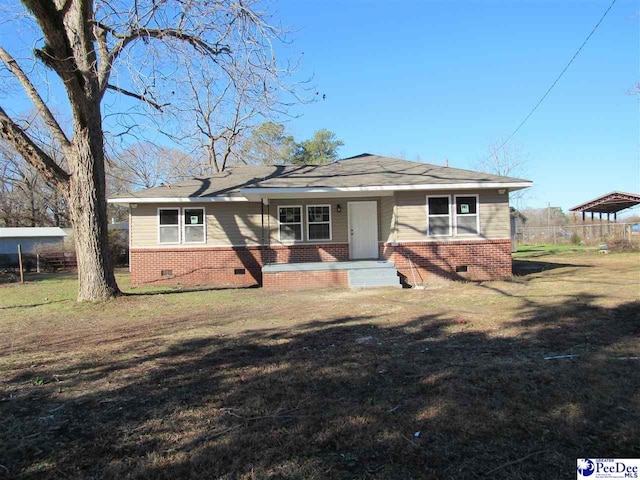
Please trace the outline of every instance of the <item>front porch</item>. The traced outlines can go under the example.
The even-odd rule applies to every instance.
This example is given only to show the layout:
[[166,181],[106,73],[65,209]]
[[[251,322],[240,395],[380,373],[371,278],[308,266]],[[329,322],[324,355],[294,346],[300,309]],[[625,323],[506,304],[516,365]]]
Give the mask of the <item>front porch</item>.
[[388,287],[401,288],[400,278],[396,268],[394,262],[383,260],[359,260],[355,261],[315,262],[272,264],[262,266],[262,286],[269,289],[296,288],[346,287],[357,288]]

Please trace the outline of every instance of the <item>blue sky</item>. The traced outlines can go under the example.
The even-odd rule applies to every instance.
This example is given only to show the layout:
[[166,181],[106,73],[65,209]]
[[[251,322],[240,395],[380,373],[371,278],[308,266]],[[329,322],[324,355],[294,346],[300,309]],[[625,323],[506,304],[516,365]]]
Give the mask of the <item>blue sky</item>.
[[[298,109],[302,116],[288,122],[288,129],[298,138],[308,138],[318,127],[333,130],[345,143],[340,155],[349,156],[364,152],[398,155],[441,164],[448,158],[450,167],[471,168],[487,153],[489,143],[509,136],[556,78],[604,12],[611,1],[465,1],[336,1],[287,0],[273,2],[284,24],[297,28],[289,54],[304,53],[301,74],[314,74],[314,82],[327,99]],[[541,106],[512,140],[529,158],[526,176],[535,182],[526,203],[534,208],[551,204],[565,209],[613,190],[640,192],[639,121],[639,97],[627,93],[640,81],[639,38],[640,6],[636,0],[618,0],[589,42]]]
[[[509,136],[553,82],[608,7],[612,0],[452,0],[448,1],[316,0],[265,0],[275,20],[295,31],[280,56],[303,59],[299,79],[313,75],[313,83],[327,99],[293,109],[300,116],[287,122],[288,131],[299,140],[311,137],[314,131],[326,127],[346,143],[339,153],[343,158],[365,152],[400,156],[455,167],[473,169],[491,144]],[[640,96],[629,93],[640,80],[640,5],[637,0],[619,0],[555,88],[511,142],[529,157],[524,176],[535,182],[523,206],[544,207],[548,203],[566,209],[613,190],[640,193]],[[16,51],[32,45],[34,40],[13,21],[0,22],[1,41]],[[0,103],[26,109],[11,90],[0,95]],[[56,102],[54,89],[49,97]]]

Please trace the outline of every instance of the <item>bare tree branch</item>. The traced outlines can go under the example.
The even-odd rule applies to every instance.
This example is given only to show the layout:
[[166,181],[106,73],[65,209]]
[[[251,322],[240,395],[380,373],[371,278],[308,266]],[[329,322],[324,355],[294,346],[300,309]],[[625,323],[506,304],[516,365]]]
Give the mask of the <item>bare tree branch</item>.
[[49,127],[54,137],[60,144],[64,148],[69,148],[70,143],[67,137],[57,121],[48,107],[45,103],[35,87],[15,60],[1,45],[0,47],[0,58],[7,67],[18,80],[48,127]]
[[68,192],[69,175],[29,137],[26,134],[23,129],[12,120],[6,113],[2,107],[0,107],[0,136],[6,140],[32,165],[38,170],[45,180],[55,186],[60,192],[64,194]]
[[115,85],[109,84],[108,83],[107,88],[109,89],[123,94],[130,97],[135,98],[144,102],[148,104],[157,110],[162,112],[162,108],[170,104],[165,104],[161,105],[145,96],[123,89]]
[[99,22],[94,22],[100,29],[113,35],[120,40],[102,60],[99,79],[100,84],[103,91],[108,87],[108,80],[113,63],[127,46],[134,41],[140,39],[157,39],[162,40],[168,38],[176,39],[189,44],[199,53],[216,57],[222,54],[231,54],[230,47],[223,45],[211,45],[200,37],[196,35],[191,35],[178,29],[167,28],[163,29],[155,28],[136,28],[131,30],[125,34],[118,33],[113,29]]

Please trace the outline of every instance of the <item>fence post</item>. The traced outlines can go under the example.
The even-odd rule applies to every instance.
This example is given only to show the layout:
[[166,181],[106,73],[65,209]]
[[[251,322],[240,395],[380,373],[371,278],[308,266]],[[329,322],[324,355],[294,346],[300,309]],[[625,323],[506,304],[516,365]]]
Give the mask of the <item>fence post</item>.
[[20,283],[23,284],[24,282],[23,262],[22,255],[22,249],[20,244],[17,245],[20,276]]
[[40,274],[41,273],[40,264],[40,255],[38,252],[36,255],[36,273]]

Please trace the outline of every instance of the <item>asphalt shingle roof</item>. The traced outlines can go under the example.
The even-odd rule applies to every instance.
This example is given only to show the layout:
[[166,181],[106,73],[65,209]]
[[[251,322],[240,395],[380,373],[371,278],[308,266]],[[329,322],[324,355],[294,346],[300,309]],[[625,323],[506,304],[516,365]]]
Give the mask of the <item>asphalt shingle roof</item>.
[[417,162],[368,154],[364,154],[323,165],[293,166],[241,166],[228,168],[223,172],[204,178],[193,179],[169,185],[152,188],[125,195],[120,195],[113,198],[174,198],[227,196],[226,197],[242,196],[240,189],[261,188],[342,188],[375,186],[412,185],[478,183],[482,184],[520,182],[528,182],[527,180]]

